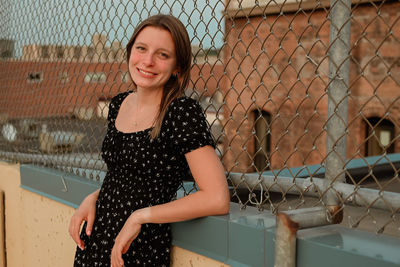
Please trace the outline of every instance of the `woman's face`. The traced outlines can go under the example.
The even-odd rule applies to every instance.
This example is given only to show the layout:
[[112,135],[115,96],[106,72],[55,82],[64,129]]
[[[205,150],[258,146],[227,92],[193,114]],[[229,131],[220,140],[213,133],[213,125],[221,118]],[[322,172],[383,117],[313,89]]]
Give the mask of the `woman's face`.
[[175,46],[171,35],[169,31],[161,28],[151,26],[147,26],[140,31],[136,38],[132,48],[129,60],[129,70],[132,80],[136,85],[138,90],[162,90],[172,74],[176,75],[177,71]]

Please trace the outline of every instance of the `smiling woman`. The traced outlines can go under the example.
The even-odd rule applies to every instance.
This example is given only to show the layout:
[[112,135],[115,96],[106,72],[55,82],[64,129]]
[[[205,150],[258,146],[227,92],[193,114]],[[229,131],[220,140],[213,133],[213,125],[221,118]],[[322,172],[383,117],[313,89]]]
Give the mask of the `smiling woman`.
[[[125,106],[123,102],[121,109],[128,111],[121,113],[116,123],[122,128],[127,127],[122,131],[129,131],[129,132],[146,129],[152,126],[157,115],[158,110],[158,106],[152,105],[145,105],[139,108],[139,94],[153,95],[149,99],[155,102],[161,102],[162,94],[164,85],[171,79],[175,79],[177,75],[178,71],[176,63],[175,47],[174,42],[169,31],[158,27],[148,26],[142,30],[137,37],[133,46],[132,45],[129,61],[129,73],[136,86],[136,93],[127,99]],[[132,103],[130,111],[128,101]],[[146,114],[150,116],[141,115]]]
[[[157,56],[164,58],[163,63],[158,63],[159,67],[170,64],[174,62],[175,66],[170,71],[170,75],[164,86],[164,90],[158,90],[162,95],[156,96],[156,99],[160,99],[159,104],[158,115],[154,122],[154,127],[151,133],[152,138],[156,137],[160,133],[162,122],[168,107],[174,99],[183,96],[190,79],[190,69],[192,60],[192,56],[190,40],[186,29],[182,23],[178,20],[171,16],[154,16],[147,19],[136,28],[130,40],[127,45],[127,56],[128,64],[133,83],[137,87],[136,81],[133,79],[131,67],[131,61],[136,62],[130,55],[135,53],[135,45],[138,45],[138,49],[142,51],[150,47],[143,47],[143,41],[147,42],[147,45],[152,45],[151,49],[155,50],[156,48],[162,53]],[[142,65],[138,66],[142,71],[146,71],[145,65],[146,61],[142,61]],[[164,18],[174,18],[170,20]],[[144,52],[142,53],[149,54],[149,52]],[[161,35],[152,35],[162,33]],[[154,34],[149,34],[150,31]]]
[[[129,61],[129,68],[132,79],[134,80],[137,87],[141,87],[141,90],[160,90],[166,82],[170,79],[171,75],[176,76],[178,71],[176,64],[175,46],[169,31],[159,28],[150,26],[143,29],[137,38],[131,50],[131,55]],[[153,38],[158,35],[157,39]]]
[[[171,15],[156,15],[145,20],[137,27],[127,46],[127,56],[129,71],[133,84],[132,90],[117,95],[110,102],[108,117],[108,130],[102,145],[102,155],[108,170],[101,189],[89,195],[81,204],[71,219],[69,231],[78,246],[75,259],[75,266],[109,266],[110,262],[112,267],[127,266],[170,266],[171,231],[169,223],[210,215],[224,214],[228,212],[230,199],[223,167],[215,151],[215,144],[210,133],[204,114],[199,104],[194,100],[183,95],[188,84],[191,64],[191,48],[188,35],[182,23]],[[176,192],[184,179],[192,179],[196,181],[199,191],[174,201]],[[80,226],[85,221],[84,227],[79,235]]]

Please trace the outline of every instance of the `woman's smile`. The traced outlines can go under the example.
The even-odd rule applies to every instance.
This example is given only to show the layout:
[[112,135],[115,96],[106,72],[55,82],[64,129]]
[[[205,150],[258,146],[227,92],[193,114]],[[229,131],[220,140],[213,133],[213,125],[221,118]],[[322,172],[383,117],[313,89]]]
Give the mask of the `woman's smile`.
[[141,69],[138,68],[138,71],[143,74],[147,76],[153,76],[158,75],[156,73],[152,73],[152,72]]

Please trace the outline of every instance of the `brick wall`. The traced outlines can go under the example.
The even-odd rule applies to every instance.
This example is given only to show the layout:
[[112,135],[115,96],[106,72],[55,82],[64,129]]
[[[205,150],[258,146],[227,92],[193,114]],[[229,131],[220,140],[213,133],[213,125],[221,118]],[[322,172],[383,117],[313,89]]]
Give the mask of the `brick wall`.
[[[293,13],[287,13],[283,16],[274,14],[232,18],[226,22],[226,34],[225,61],[227,76],[226,96],[227,106],[225,110],[226,124],[226,135],[233,140],[226,142],[224,162],[229,170],[244,172],[255,170],[251,165],[254,152],[254,139],[252,135],[254,120],[250,113],[256,109],[267,111],[271,116],[270,128],[271,132],[271,168],[291,167],[307,164],[322,163],[326,154],[326,135],[323,129],[327,120],[328,59],[326,55],[329,47],[329,22],[327,18],[327,9],[318,9]],[[353,6],[351,25],[351,53],[349,110],[348,108],[349,133],[347,151],[348,157],[356,157],[365,155],[365,120],[371,117],[384,117],[394,123],[396,136],[398,132],[400,100],[400,32],[400,2],[381,3],[375,5],[366,4]],[[395,141],[395,151],[400,151],[400,143]],[[393,35],[387,36],[391,30]],[[390,70],[391,76],[387,76]]]
[[[109,99],[119,92],[133,89],[129,79],[125,83],[122,79],[122,75],[128,71],[126,63],[102,63],[62,62],[14,61],[0,61],[0,73],[1,77],[0,114],[5,113],[10,118],[19,118],[26,117],[31,118],[55,116],[64,116],[70,114],[74,108],[90,108],[95,109],[99,100]],[[222,64],[204,64],[192,66],[192,79],[189,87],[197,90],[200,94],[211,95],[215,93],[217,87],[221,85],[222,69]],[[106,77],[105,81],[98,82],[94,81],[90,82],[85,81],[85,76],[89,73],[104,73]],[[39,75],[37,80],[28,79],[30,74]]]

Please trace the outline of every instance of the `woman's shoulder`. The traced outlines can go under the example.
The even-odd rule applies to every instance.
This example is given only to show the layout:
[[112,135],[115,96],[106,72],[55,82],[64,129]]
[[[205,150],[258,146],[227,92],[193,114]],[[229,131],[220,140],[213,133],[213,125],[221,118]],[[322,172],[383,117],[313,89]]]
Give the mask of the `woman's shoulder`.
[[126,92],[121,92],[116,95],[115,96],[111,98],[110,103],[110,108],[118,108],[126,97],[133,92],[131,91],[124,91]]
[[200,105],[198,101],[194,99],[187,96],[183,96],[175,99],[171,102],[170,107],[171,110],[189,110],[191,109],[200,107]]
[[121,92],[116,95],[115,96],[111,98],[111,103],[120,102],[118,101],[122,102],[127,96],[133,92],[134,91],[124,91],[126,92]]
[[111,99],[109,103],[108,118],[110,120],[115,119],[117,115],[119,109],[123,100],[133,91],[125,91],[127,92],[123,92],[119,93],[113,97]]
[[203,109],[198,101],[194,99],[187,96],[183,96],[173,100],[169,106],[166,114],[166,118],[175,123],[181,124],[185,121],[191,120],[195,122],[204,119],[205,115]]
[[215,147],[214,142],[209,130],[208,124],[206,120],[205,114],[200,104],[197,100],[184,96],[176,99],[171,103],[169,112],[165,118],[164,123],[165,128],[163,133],[168,136],[173,140],[173,144],[177,146],[181,154],[183,154],[203,146],[208,145]]

